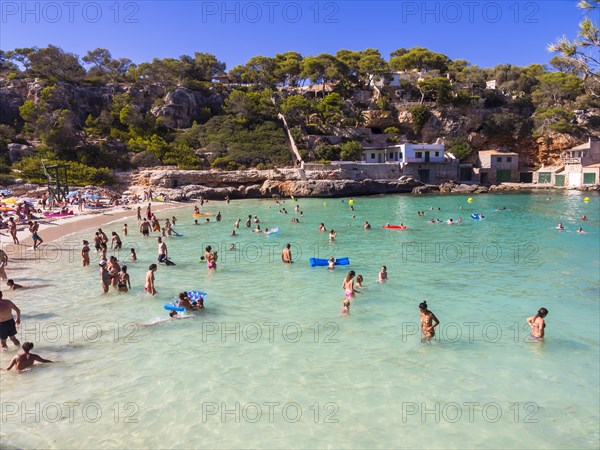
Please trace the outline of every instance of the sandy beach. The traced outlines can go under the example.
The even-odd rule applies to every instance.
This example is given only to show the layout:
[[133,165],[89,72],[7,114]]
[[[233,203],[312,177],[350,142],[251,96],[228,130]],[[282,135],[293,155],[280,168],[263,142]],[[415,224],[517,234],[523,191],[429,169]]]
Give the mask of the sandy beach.
[[[132,218],[136,226],[131,229],[137,229],[136,211],[138,204],[126,207],[120,206],[109,208],[103,213],[92,212],[61,218],[56,220],[40,219],[40,235],[45,242],[40,247],[70,234],[103,226],[108,223],[128,217]],[[25,227],[16,234],[21,244],[15,245],[7,231],[3,232],[1,236],[1,247],[11,259],[17,258],[26,261],[28,254],[33,256],[31,232]],[[158,202],[152,202],[152,212],[161,212],[181,208],[189,204],[178,202],[163,203]],[[140,203],[144,215],[147,203]],[[44,251],[51,251],[55,247],[51,246]]]

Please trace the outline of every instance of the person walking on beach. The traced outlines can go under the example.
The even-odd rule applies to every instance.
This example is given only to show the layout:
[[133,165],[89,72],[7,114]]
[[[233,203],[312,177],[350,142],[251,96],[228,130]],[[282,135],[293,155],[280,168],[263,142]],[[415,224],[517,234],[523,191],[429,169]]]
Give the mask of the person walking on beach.
[[9,232],[13,240],[13,243],[18,245],[19,241],[17,235],[17,225],[13,217],[10,217],[8,221],[8,226]]
[[[19,346],[20,342],[16,337],[17,332],[16,325],[20,325],[20,309],[11,301],[7,299],[3,299],[2,291],[0,291],[0,345],[2,350],[4,351],[8,349],[6,342],[7,338],[11,340],[15,346]],[[12,313],[13,309],[17,315],[16,321],[14,318]]]
[[33,248],[35,250],[44,242],[42,238],[39,236],[38,232],[39,228],[39,224],[38,222],[34,222],[30,220],[28,223],[29,227],[29,231],[31,232],[34,245]]
[[435,329],[440,323],[436,316],[432,312],[428,310],[428,306],[425,301],[419,304],[419,308],[421,313],[421,332],[424,340],[428,340],[432,339],[435,335]]
[[142,220],[141,211],[141,206],[138,205],[137,208],[137,220],[140,221]]
[[292,263],[293,261],[292,262],[291,246],[288,242],[282,252],[281,258],[284,263]]
[[545,308],[540,308],[537,313],[537,314],[528,318],[527,321],[531,328],[531,332],[530,336],[532,339],[539,340],[544,338],[545,334],[545,329],[546,325],[545,322],[545,318],[549,311]]
[[17,355],[12,359],[10,365],[4,370],[8,371],[15,367],[18,373],[19,372],[33,366],[36,361],[42,363],[52,363],[52,361],[45,359],[38,355],[30,353],[34,346],[34,344],[30,342],[25,342],[22,346],[23,352]]
[[144,289],[148,294],[149,295],[153,296],[157,293],[155,289],[155,280],[154,273],[155,273],[157,269],[157,265],[155,264],[151,264],[147,273],[146,272],[145,285]]

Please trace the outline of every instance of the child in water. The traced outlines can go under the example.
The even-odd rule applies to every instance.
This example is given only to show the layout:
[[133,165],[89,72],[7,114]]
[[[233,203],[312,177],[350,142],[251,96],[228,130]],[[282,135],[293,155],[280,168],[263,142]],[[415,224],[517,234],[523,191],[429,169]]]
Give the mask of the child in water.
[[341,315],[346,316],[348,316],[350,313],[350,300],[347,298],[346,297],[343,301],[343,306],[341,311]]
[[335,259],[332,257],[330,257],[328,261],[328,270],[334,270],[335,266]]
[[386,266],[382,266],[381,270],[379,273],[378,282],[381,283],[387,280],[388,279],[387,270]]
[[364,280],[363,276],[362,275],[358,275],[356,278],[356,280],[355,287],[358,288],[364,288],[364,286],[362,284]]

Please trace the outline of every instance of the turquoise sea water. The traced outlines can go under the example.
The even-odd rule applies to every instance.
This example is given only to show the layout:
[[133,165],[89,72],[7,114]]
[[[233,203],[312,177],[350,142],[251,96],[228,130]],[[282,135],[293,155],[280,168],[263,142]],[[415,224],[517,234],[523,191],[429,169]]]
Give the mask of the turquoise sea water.
[[[600,196],[569,191],[562,193],[480,195],[468,204],[466,196],[386,196],[356,199],[353,212],[345,199],[299,200],[304,216],[294,215],[292,200],[278,205],[268,200],[208,204],[203,211],[222,211],[223,222],[193,225],[192,207],[175,210],[180,237],[166,240],[175,267],[160,266],[156,274],[157,296],[151,299],[143,291],[143,278],[149,264],[156,260],[156,239],[138,236],[134,219],[127,219],[131,235],[123,240],[138,249],[139,262],[128,264],[133,286],[131,293],[102,295],[95,253],[90,268],[80,268],[79,242],[94,235],[89,231],[64,238],[36,261],[11,261],[8,274],[18,282],[46,287],[4,293],[22,309],[23,323],[18,337],[35,342],[35,352],[58,362],[22,374],[0,373],[1,431],[2,447],[95,448],[151,447],[250,448],[595,448],[599,447],[600,237]],[[184,288],[208,291],[206,310],[189,319],[169,321],[148,327],[135,326],[168,317],[162,306]],[[340,317],[343,276],[351,269],[364,276],[367,288],[352,304],[350,317]],[[419,303],[424,299],[441,322],[435,340],[423,344],[418,333]],[[525,319],[542,307],[549,308],[545,343],[529,342]],[[352,265],[328,271],[326,267],[309,268],[308,257],[348,256]],[[220,250],[219,270],[210,273],[198,259],[208,242]],[[279,227],[280,233],[267,237],[244,228],[246,215],[259,215],[262,227]],[[296,264],[281,264],[280,251],[290,241]],[[329,245],[327,233],[317,231],[320,221],[338,232],[335,245]],[[380,265],[387,265],[390,281],[381,285],[376,282]],[[462,224],[426,223],[429,218],[463,218]],[[243,218],[238,238],[228,236],[237,217]],[[403,231],[380,229],[386,222],[409,226]],[[0,359],[4,368],[16,351],[13,346]],[[104,231],[121,231],[122,221],[103,226]],[[474,211],[486,215],[484,221],[471,220]],[[365,219],[372,223],[372,230],[362,230]],[[300,217],[299,225],[288,221],[293,216]],[[565,231],[555,229],[558,222],[564,223]],[[285,206],[288,216],[277,212]],[[239,249],[228,251],[231,242]],[[126,261],[127,250],[118,257]]]

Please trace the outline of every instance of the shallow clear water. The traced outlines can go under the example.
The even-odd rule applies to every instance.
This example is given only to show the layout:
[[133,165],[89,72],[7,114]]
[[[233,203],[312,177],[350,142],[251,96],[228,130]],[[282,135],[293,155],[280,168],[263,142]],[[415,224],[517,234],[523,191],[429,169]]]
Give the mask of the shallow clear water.
[[[19,282],[46,287],[6,293],[24,312],[20,338],[35,342],[35,351],[58,362],[21,374],[1,373],[2,445],[8,447],[91,448],[154,447],[257,448],[409,448],[597,448],[599,444],[599,300],[600,200],[597,195],[575,192],[541,194],[481,195],[469,204],[466,196],[387,196],[357,199],[352,213],[346,200],[301,200],[301,224],[289,223],[295,204],[289,200],[279,206],[272,201],[243,201],[205,206],[204,211],[222,210],[224,221],[194,226],[190,207],[174,211],[179,220],[175,228],[185,236],[167,240],[174,267],[160,266],[156,274],[158,296],[150,299],[143,291],[144,272],[156,256],[156,240],[140,238],[134,220],[128,220],[131,235],[125,240],[138,249],[139,262],[128,264],[134,290],[126,295],[102,295],[95,253],[91,268],[80,268],[79,241],[94,234],[89,231],[64,238],[38,261],[12,262],[8,274]],[[168,317],[162,306],[184,288],[208,291],[205,311],[188,320],[175,320],[148,327],[135,326]],[[350,317],[340,317],[343,277],[350,268],[365,277],[366,290],[352,304]],[[419,304],[424,298],[441,322],[435,341],[423,343],[418,332]],[[525,319],[543,306],[549,309],[545,343],[529,343]],[[211,273],[197,260],[207,242],[220,249],[219,269]],[[280,233],[269,237],[249,232],[242,224],[249,213],[262,218],[261,227],[280,227]],[[309,268],[308,257],[349,256],[351,266]],[[294,265],[281,265],[280,251],[286,242],[292,243]],[[334,247],[317,228],[320,222],[339,233]],[[463,218],[461,225],[427,224],[429,218]],[[387,265],[390,281],[380,286],[376,281],[380,265]],[[385,222],[409,225],[405,231],[381,230]],[[235,219],[243,218],[238,237],[228,237]],[[14,347],[0,356],[4,368],[15,353]],[[121,231],[122,221],[104,226],[104,231]],[[470,219],[474,211],[487,216],[480,221]],[[361,229],[365,219],[374,226],[370,231]],[[560,232],[554,227],[561,221],[567,230]],[[281,207],[287,208],[289,215],[278,214]],[[233,241],[239,251],[227,251]]]

